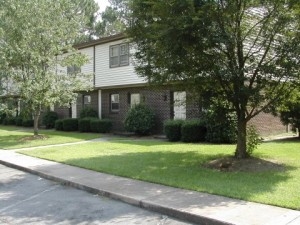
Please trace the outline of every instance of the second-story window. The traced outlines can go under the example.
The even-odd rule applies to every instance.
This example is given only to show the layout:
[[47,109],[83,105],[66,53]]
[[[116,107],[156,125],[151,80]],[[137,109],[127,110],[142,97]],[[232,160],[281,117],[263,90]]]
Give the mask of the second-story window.
[[77,66],[73,65],[74,66],[68,66],[67,69],[67,74],[76,74],[81,72],[81,68]]
[[111,68],[116,67],[125,66],[129,65],[129,47],[128,43],[124,43],[126,44],[122,44],[111,46],[110,47],[110,66]]

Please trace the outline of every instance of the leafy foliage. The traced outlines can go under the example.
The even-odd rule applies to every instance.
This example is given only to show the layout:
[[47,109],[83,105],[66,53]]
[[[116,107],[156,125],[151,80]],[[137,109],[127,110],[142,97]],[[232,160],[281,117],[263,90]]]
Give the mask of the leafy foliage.
[[139,135],[145,135],[149,134],[151,130],[154,126],[155,120],[155,116],[153,112],[148,106],[141,104],[137,104],[130,109],[126,116],[125,121],[125,129],[128,131],[134,132]]
[[3,123],[5,125],[15,125],[16,124],[16,120],[15,117],[9,116],[8,116],[4,118]]
[[97,111],[90,107],[85,107],[85,108],[81,110],[80,114],[80,118],[92,117],[97,118],[98,118],[98,114]]
[[81,132],[89,132],[91,131],[90,124],[90,123],[93,118],[89,117],[91,118],[86,117],[86,118],[79,119],[78,122],[78,130]]
[[72,118],[66,118],[68,119],[63,119],[63,131],[78,131],[78,119]]
[[205,122],[203,120],[199,120],[193,119],[195,120],[188,120],[183,123],[181,129],[181,140],[184,142],[204,142],[206,137],[207,129],[205,126]]
[[112,121],[108,119],[91,119],[90,123],[90,127],[92,132],[102,133],[106,133],[110,132],[110,131],[112,127]]
[[19,116],[15,118],[16,126],[22,126],[23,124],[23,118]]
[[34,120],[32,119],[25,119],[27,118],[23,119],[22,124],[23,127],[33,127],[34,125]]
[[284,102],[280,109],[280,117],[282,122],[287,125],[290,124],[295,128],[297,128],[299,133],[298,134],[300,138],[300,92],[298,91],[294,93],[291,98],[287,99],[286,102]]
[[[74,73],[66,75],[59,67],[73,66],[74,65],[79,67],[88,61],[87,56],[79,53],[73,48],[73,44],[79,33],[85,26],[86,22],[86,18],[81,8],[73,0],[60,0],[56,1],[48,0],[33,0],[29,1],[15,0],[0,1],[0,38],[1,42],[0,49],[0,71],[6,71],[11,80],[13,85],[17,88],[17,93],[20,97],[35,119],[34,133],[38,134],[38,122],[42,109],[54,105],[67,106],[76,99],[77,95],[74,91],[83,90],[88,90],[91,86],[91,74]],[[68,56],[62,57],[67,52]]]
[[168,120],[164,122],[164,131],[169,141],[173,142],[180,141],[181,139],[181,127],[184,121],[182,120]]
[[261,143],[261,139],[255,127],[256,126],[251,125],[247,127],[247,155],[250,156],[252,155],[255,149],[257,149],[258,145]]
[[55,121],[55,129],[58,131],[63,131],[63,119],[59,119]]
[[219,99],[215,99],[211,98],[209,100],[214,102],[206,108],[202,114],[202,117],[205,122],[205,126],[207,127],[207,131],[206,140],[211,143],[236,143],[237,138],[236,121],[236,117],[230,108],[230,105],[225,102]]
[[1,110],[0,113],[0,124],[3,124],[4,120],[7,116],[6,112],[3,110]]
[[55,127],[55,122],[58,118],[58,114],[56,112],[52,111],[47,111],[43,116],[43,120],[42,120],[44,125],[46,126],[46,129],[51,129]]
[[299,68],[300,36],[299,32],[300,22],[300,2],[292,0],[285,1],[281,0],[251,1],[247,0],[235,1],[194,1],[184,0],[180,1],[166,0],[129,0],[127,5],[129,9],[129,16],[127,33],[136,46],[135,57],[136,71],[142,76],[148,79],[150,83],[159,85],[164,84],[173,84],[181,80],[183,85],[192,85],[198,89],[218,89],[220,95],[226,99],[233,109],[237,119],[238,141],[235,156],[239,158],[246,158],[246,129],[248,121],[263,111],[267,111],[291,95],[283,88],[289,83],[291,90],[297,87],[300,81]]

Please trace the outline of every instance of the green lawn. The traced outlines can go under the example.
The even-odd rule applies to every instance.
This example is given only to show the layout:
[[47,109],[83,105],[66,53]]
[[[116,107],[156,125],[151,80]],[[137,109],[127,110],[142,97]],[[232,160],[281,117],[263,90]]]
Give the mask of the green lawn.
[[44,134],[47,138],[43,140],[25,140],[29,137],[33,135],[33,129],[25,129],[21,127],[9,126],[0,126],[0,149],[14,149],[39,146],[75,142],[77,142],[97,138],[99,137],[99,134],[77,133],[69,132],[71,133],[65,132],[61,132],[50,130],[40,130],[40,134]]
[[94,143],[90,143],[78,146],[65,146],[62,148],[52,148],[24,151],[21,152],[29,155],[48,159],[68,164],[108,173],[182,188],[211,193],[252,201],[281,206],[300,210],[300,142],[296,139],[290,139],[285,141],[278,141],[263,143],[255,153],[255,157],[268,158],[273,159],[285,164],[286,169],[281,171],[263,172],[222,172],[201,167],[204,163],[216,158],[233,154],[235,146],[228,145],[192,144],[161,142],[163,141],[121,140],[116,140],[108,142]]

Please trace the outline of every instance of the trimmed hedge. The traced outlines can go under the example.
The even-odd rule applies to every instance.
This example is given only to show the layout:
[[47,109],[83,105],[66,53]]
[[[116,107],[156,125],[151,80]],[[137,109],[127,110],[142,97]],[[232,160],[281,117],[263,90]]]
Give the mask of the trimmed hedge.
[[207,129],[204,122],[200,120],[188,120],[183,123],[181,127],[181,140],[184,142],[201,142],[205,141],[207,130]]
[[0,111],[0,124],[4,124],[4,121],[7,116],[7,115],[4,111]]
[[63,122],[63,131],[78,131],[78,119],[76,118],[67,118],[69,119],[64,119]]
[[23,118],[21,117],[17,117],[15,118],[16,126],[23,126]]
[[43,123],[46,127],[46,129],[51,129],[55,127],[55,122],[58,118],[58,114],[56,112],[52,111],[50,111],[46,112],[43,116],[42,121]]
[[98,118],[98,114],[97,111],[92,108],[88,107],[87,107],[83,109],[82,109],[80,113],[80,118],[85,118],[89,117]]
[[4,125],[15,125],[16,123],[15,117],[6,117],[5,119],[4,117],[3,124]]
[[127,114],[126,117],[124,124],[125,124],[125,128],[127,131],[134,132],[139,135],[145,135],[149,134],[152,128],[154,127],[155,123],[155,115],[151,109],[147,106],[142,104],[138,104],[131,108]]
[[34,120],[32,119],[23,119],[22,126],[25,127],[33,127],[34,125]]
[[181,127],[184,121],[182,120],[168,120],[164,122],[164,132],[169,141],[173,142],[180,141],[181,137]]
[[91,119],[90,122],[90,126],[91,132],[102,133],[106,133],[110,132],[110,131],[112,127],[112,121],[108,119]]
[[91,120],[92,119],[94,118],[82,118],[84,119],[79,119],[78,124],[78,130],[81,132],[90,132],[91,130],[90,126]]
[[59,119],[55,121],[55,129],[58,131],[63,131],[63,119]]

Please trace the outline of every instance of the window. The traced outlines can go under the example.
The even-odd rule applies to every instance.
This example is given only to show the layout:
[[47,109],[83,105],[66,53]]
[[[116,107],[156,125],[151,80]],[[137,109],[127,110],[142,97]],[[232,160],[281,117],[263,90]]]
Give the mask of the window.
[[74,66],[68,66],[67,69],[67,74],[73,74],[80,73],[81,72],[81,68],[77,66],[73,65]]
[[140,104],[140,94],[138,93],[133,93],[135,94],[131,94],[130,97],[130,102],[132,108],[134,105]]
[[116,112],[119,111],[119,94],[111,94],[110,98],[111,104],[111,110],[112,112]]
[[116,67],[124,66],[129,65],[129,46],[127,42],[126,44],[122,44],[118,45],[110,46],[110,66],[111,68]]
[[83,102],[84,106],[89,106],[91,103],[91,96],[89,95],[84,95],[83,98]]

